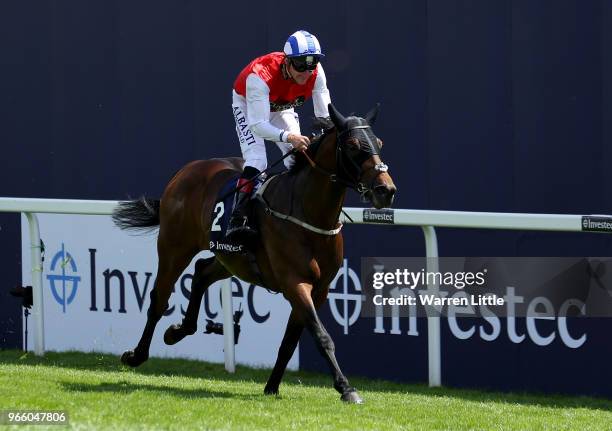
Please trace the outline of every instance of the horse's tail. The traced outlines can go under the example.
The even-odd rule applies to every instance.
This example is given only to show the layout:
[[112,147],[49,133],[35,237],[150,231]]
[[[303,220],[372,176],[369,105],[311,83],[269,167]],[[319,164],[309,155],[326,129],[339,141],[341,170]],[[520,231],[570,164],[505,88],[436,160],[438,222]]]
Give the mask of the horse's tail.
[[155,230],[160,223],[159,213],[160,207],[160,200],[144,198],[144,196],[138,200],[126,201],[120,202],[112,214],[112,219],[115,225],[121,229],[138,231],[145,233]]

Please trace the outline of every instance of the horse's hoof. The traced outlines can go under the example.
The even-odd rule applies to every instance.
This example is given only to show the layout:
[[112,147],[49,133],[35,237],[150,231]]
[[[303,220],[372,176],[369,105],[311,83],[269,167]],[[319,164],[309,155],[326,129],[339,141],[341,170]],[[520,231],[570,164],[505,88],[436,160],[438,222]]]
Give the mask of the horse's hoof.
[[279,392],[278,388],[273,388],[266,386],[264,390],[264,394],[267,395],[278,395],[279,393]]
[[173,345],[177,343],[187,336],[187,335],[191,335],[195,333],[197,329],[193,328],[194,329],[189,329],[185,327],[181,324],[175,324],[168,327],[164,334],[164,340],[165,344],[169,345]]
[[169,345],[173,345],[184,338],[185,335],[180,335],[181,326],[176,324],[169,326],[165,332],[163,337],[165,344]]
[[145,362],[149,358],[144,356],[136,354],[135,351],[130,350],[124,352],[121,357],[121,361],[122,363],[131,367],[136,367],[140,365]]
[[341,399],[344,402],[352,404],[362,404],[365,402],[364,401],[360,396],[356,390],[352,389],[342,394]]

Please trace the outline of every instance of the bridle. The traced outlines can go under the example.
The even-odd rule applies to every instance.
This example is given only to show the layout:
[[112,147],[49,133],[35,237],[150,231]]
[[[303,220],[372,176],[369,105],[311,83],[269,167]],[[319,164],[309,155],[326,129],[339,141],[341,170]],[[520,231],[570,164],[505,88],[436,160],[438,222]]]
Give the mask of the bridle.
[[[388,166],[381,162],[362,171],[361,165],[366,159],[373,155],[378,155],[380,152],[380,146],[369,124],[354,126],[337,133],[336,142],[336,173],[332,173],[317,165],[306,152],[302,153],[307,159],[313,169],[327,176],[332,183],[337,183],[354,190],[359,194],[364,202],[367,194],[373,191],[372,188],[374,182],[380,174],[388,171]],[[347,154],[348,150],[345,148],[347,140],[343,140],[340,138],[348,133],[351,138],[355,131],[359,132],[360,138],[355,138],[359,143],[359,148],[361,163],[357,162]],[[369,185],[366,185],[362,180],[370,170],[376,171]],[[363,158],[363,154],[367,154],[367,157]],[[353,176],[352,172],[357,172]]]
[[[370,125],[357,125],[338,133],[336,137],[336,173],[330,172],[316,164],[306,151],[302,153],[313,169],[327,177],[333,183],[339,183],[358,192],[364,202],[368,192],[372,192],[372,184],[380,174],[388,171],[388,166],[381,162],[363,171],[361,165],[368,157],[379,154],[381,145],[371,130]],[[329,236],[333,236],[339,233],[343,224],[339,222],[334,229],[322,229],[292,216],[290,211],[288,215],[272,209],[264,195],[266,189],[270,182],[265,182],[256,193],[256,198],[262,203],[265,212],[283,220],[296,224],[312,232]],[[345,155],[349,150],[344,148],[346,140],[342,141],[341,136],[359,130],[367,139],[357,139],[359,143],[359,156],[364,159],[357,163],[351,155]],[[376,171],[369,187],[361,181],[362,177],[372,169]],[[351,175],[350,168],[357,169],[356,176]],[[283,156],[295,153],[295,148]],[[350,163],[348,169],[345,157]],[[348,219],[352,221],[349,215],[345,212]],[[319,139],[325,139],[324,135]]]

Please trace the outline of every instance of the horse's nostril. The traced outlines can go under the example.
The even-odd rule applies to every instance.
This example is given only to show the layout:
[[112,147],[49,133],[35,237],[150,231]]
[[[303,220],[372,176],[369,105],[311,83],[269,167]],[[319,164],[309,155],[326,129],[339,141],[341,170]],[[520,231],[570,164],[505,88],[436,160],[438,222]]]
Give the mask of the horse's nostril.
[[374,192],[380,196],[389,196],[389,197],[393,196],[395,192],[395,188],[394,187],[390,187],[386,185],[379,185],[374,188]]
[[395,186],[391,185],[382,184],[374,187],[373,191],[377,202],[384,207],[391,206],[394,200],[394,197],[396,190]]

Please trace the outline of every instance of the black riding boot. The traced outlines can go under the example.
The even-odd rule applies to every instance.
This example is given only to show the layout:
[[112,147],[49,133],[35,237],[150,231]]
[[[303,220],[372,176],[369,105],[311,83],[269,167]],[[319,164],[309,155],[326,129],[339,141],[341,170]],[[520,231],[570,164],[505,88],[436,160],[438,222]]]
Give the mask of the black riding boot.
[[231,239],[237,239],[238,236],[243,237],[248,236],[252,236],[257,233],[255,229],[248,224],[248,217],[247,204],[250,198],[254,188],[254,184],[248,179],[256,175],[259,171],[251,167],[247,167],[238,182],[238,186],[241,190],[236,193],[233,212],[232,212],[226,234],[226,238]]
[[234,208],[232,213],[230,219],[226,234],[227,237],[234,236],[237,234],[254,234],[255,230],[248,225],[248,216],[246,207],[251,195],[251,192],[237,192],[235,199]]

